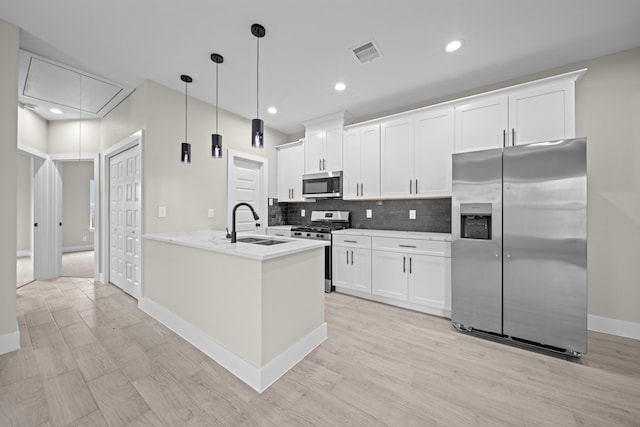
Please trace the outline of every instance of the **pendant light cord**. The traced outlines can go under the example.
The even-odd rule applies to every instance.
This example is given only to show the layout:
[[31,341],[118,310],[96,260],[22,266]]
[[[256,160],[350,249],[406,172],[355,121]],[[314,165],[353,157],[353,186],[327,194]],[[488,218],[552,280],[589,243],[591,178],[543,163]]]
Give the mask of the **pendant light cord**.
[[257,94],[256,99],[256,118],[259,118],[259,57],[260,59],[259,43],[260,37],[256,37],[257,41],[257,65],[256,70],[257,68],[256,77],[256,90]]
[[188,92],[188,83],[189,82],[185,81],[185,143],[188,143],[188,137],[187,139],[188,133],[188,104],[187,100]]
[[80,103],[79,110],[79,155],[78,160],[79,162],[82,158],[82,153],[81,149],[82,145],[81,140],[82,142],[82,77],[80,74],[79,81],[79,90],[80,88],[79,99]]
[[216,134],[218,134],[218,77],[219,71],[218,69],[219,63],[216,63],[216,106],[215,110],[216,122]]

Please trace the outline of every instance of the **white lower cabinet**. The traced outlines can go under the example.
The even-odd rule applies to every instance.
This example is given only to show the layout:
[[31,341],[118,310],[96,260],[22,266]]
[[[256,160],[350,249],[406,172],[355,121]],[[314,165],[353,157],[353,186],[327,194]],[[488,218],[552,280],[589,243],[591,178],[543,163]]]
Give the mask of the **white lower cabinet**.
[[[360,230],[362,234],[371,233],[371,236],[340,234],[334,233],[333,260],[333,280],[337,290],[389,304],[447,317],[450,317],[451,274],[450,241],[441,238],[429,239],[407,238],[412,235],[425,235],[429,233],[417,233],[397,232],[373,230]],[[362,242],[363,237],[370,239],[367,243]]]
[[371,293],[371,238],[367,236],[347,237],[340,236],[333,239],[332,258],[332,266],[333,272],[332,277],[334,287],[352,289],[357,291]]

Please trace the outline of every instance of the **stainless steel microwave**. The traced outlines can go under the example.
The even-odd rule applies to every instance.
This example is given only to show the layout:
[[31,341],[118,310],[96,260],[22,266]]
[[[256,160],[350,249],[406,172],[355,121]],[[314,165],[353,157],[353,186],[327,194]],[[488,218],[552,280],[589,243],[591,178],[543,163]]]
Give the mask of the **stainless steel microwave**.
[[342,198],[342,171],[334,171],[332,172],[323,172],[303,175],[302,180],[302,195],[306,198]]

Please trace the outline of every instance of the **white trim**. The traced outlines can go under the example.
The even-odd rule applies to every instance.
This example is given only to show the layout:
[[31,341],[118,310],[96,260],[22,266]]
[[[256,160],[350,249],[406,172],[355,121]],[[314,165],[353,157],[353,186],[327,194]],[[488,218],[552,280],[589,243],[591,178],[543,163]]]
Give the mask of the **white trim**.
[[18,142],[17,146],[17,150],[23,154],[32,156],[37,157],[43,159],[45,159],[49,156],[45,153],[39,150],[25,144]]
[[23,257],[31,257],[32,255],[32,251],[30,250],[24,250],[22,251],[17,251],[17,256],[18,258]]
[[10,334],[0,335],[0,355],[12,352],[21,349],[20,342],[20,331],[16,322],[16,330]]
[[348,288],[336,287],[337,292],[357,297],[382,303],[398,307],[412,310],[428,314],[451,319],[451,311],[422,305],[406,301],[398,300],[384,297],[369,293],[362,292],[354,290]]
[[327,326],[325,322],[295,344],[261,368],[253,365],[190,323],[163,307],[148,298],[142,297],[139,301],[139,308],[163,324],[200,350],[237,377],[258,392],[261,393],[327,339]]
[[605,333],[618,336],[640,340],[640,323],[631,322],[627,321],[603,317],[592,315],[588,315],[587,324],[589,330]]
[[90,251],[94,250],[94,245],[86,245],[82,246],[71,246],[63,247],[62,250],[63,253],[79,252],[86,251]]

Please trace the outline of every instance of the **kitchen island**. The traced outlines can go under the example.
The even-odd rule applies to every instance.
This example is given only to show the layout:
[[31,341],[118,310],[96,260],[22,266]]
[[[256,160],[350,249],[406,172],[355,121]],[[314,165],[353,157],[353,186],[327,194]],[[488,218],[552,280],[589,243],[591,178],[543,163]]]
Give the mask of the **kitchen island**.
[[326,339],[327,331],[324,315],[324,247],[327,242],[266,236],[240,235],[239,240],[253,236],[255,243],[230,243],[222,231],[193,231],[144,235],[144,278],[139,307],[195,346],[257,391],[263,391]]

